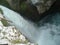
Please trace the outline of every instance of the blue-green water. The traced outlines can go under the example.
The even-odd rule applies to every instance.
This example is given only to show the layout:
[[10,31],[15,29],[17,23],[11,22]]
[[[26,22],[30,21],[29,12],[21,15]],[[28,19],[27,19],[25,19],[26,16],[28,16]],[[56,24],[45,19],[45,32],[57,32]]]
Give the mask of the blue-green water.
[[12,24],[16,26],[17,28],[18,29],[19,29],[21,33],[25,35],[31,42],[38,43],[38,45],[60,45],[60,13],[56,12],[58,13],[51,14],[46,17],[40,21],[39,26],[37,26],[33,23],[26,20],[22,17],[20,16],[21,15],[3,6],[0,6],[0,8],[2,8],[5,18],[13,22]]

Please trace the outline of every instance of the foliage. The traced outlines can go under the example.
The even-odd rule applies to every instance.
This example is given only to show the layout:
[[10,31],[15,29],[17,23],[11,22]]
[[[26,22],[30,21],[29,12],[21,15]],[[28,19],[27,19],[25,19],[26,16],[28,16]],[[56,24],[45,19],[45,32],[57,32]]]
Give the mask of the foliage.
[[6,0],[0,0],[0,5],[2,5],[6,7],[11,8],[9,4]]
[[1,19],[1,23],[2,22],[4,26],[9,26],[9,22],[8,24],[7,20],[3,19]]
[[0,9],[0,13],[4,14],[3,13],[3,12],[1,8]]
[[22,11],[26,10],[27,6],[26,3],[23,2],[20,6],[21,10],[24,10]]

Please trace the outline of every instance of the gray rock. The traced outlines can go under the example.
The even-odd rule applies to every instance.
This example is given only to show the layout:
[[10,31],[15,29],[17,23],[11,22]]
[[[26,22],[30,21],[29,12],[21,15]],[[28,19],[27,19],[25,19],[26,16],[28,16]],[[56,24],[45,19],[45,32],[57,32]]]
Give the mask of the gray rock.
[[31,0],[32,4],[36,6],[38,11],[40,12],[38,13],[42,13],[48,10],[51,6],[56,0]]

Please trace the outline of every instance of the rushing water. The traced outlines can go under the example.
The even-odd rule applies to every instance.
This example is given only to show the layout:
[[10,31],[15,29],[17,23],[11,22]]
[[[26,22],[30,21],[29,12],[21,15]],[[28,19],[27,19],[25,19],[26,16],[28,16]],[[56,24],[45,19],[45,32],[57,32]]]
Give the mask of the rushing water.
[[26,20],[22,17],[21,18],[20,14],[18,14],[15,12],[3,6],[0,6],[0,9],[1,7],[4,13],[4,16],[9,20],[13,22],[13,26],[14,25],[19,29],[22,34],[23,34],[32,42],[38,43],[38,45],[60,45],[60,13],[51,14],[47,16],[47,17],[40,21],[39,26],[38,26],[33,23]]

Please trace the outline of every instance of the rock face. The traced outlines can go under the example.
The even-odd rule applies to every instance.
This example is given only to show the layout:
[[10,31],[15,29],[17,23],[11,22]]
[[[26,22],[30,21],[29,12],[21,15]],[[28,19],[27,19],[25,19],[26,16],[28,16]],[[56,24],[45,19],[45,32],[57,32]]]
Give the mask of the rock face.
[[10,6],[10,8],[21,14],[24,18],[29,20],[32,21],[36,22],[40,21],[42,15],[40,14],[42,14],[49,9],[54,2],[56,0],[7,0],[5,1],[4,0],[1,2],[3,3],[3,1],[6,2],[8,2],[8,3]]
[[0,5],[1,5],[5,6],[9,8],[10,7],[7,1],[5,0],[0,0]]
[[9,4],[12,9],[17,11],[20,10],[19,5],[20,0],[12,0],[14,1],[10,0],[6,0]]
[[[40,19],[38,18],[40,16],[36,7],[34,5],[30,5],[31,4],[25,3],[25,4],[22,3],[20,9],[21,8],[20,10],[22,11],[20,12],[24,18],[25,17],[25,18],[35,22],[37,21]],[[25,5],[25,7],[23,8],[23,6],[22,5]],[[23,8],[23,9],[22,8]],[[25,8],[25,9],[24,9]]]
[[11,0],[7,0],[10,5],[13,9],[21,14],[25,19],[29,19],[30,21],[34,21],[35,22],[39,20],[38,16],[39,17],[40,16],[36,7],[30,3],[26,0],[13,0],[15,1]]
[[49,10],[49,9],[51,6],[56,0],[31,0],[32,4],[36,6],[40,14],[45,12],[45,11]]

